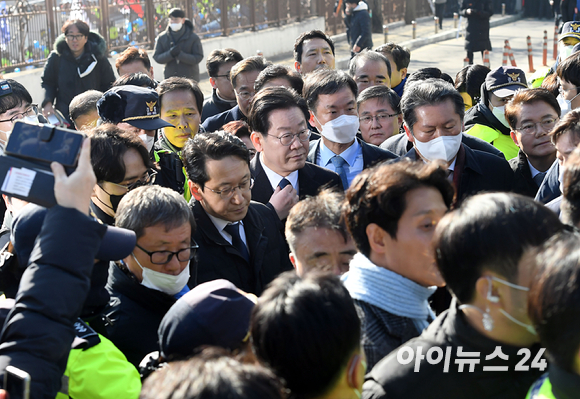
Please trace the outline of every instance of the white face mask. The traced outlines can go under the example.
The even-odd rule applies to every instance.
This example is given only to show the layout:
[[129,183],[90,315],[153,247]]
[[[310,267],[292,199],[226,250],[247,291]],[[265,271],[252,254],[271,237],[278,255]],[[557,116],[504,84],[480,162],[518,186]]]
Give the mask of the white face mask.
[[570,55],[572,55],[573,48],[574,46],[567,45],[562,42],[561,42],[558,49],[559,61],[562,62],[567,59]]
[[170,29],[175,32],[180,30],[182,27],[182,23],[170,23]]
[[557,97],[558,105],[559,103],[561,110],[561,114],[560,116],[561,118],[573,109],[571,103],[580,93],[579,93],[570,100],[568,100],[564,99],[563,95],[559,94]]
[[142,267],[136,257],[132,254],[133,257],[142,270],[142,285],[148,288],[160,291],[172,296],[180,292],[188,283],[190,276],[189,262],[183,270],[177,275],[171,275],[155,271],[151,269]]
[[427,142],[421,142],[415,138],[414,145],[422,157],[429,161],[433,161],[437,159],[443,160],[449,163],[457,154],[461,145],[462,133],[452,136],[441,136]]
[[143,134],[139,134],[139,138],[142,140],[146,147],[148,151],[149,153],[153,147],[154,143],[154,136],[150,136],[144,133]]
[[510,127],[505,116],[505,106],[497,107],[493,107],[492,105],[492,112],[495,117],[506,127]]
[[561,163],[559,166],[559,178],[558,176],[559,184],[559,188],[561,193],[563,194],[564,186],[563,182],[564,174],[564,167]]
[[328,122],[323,125],[315,116],[316,121],[321,125],[322,129],[320,133],[329,140],[336,143],[347,144],[352,142],[355,138],[359,128],[359,120],[357,115],[347,115],[343,114],[337,118]]

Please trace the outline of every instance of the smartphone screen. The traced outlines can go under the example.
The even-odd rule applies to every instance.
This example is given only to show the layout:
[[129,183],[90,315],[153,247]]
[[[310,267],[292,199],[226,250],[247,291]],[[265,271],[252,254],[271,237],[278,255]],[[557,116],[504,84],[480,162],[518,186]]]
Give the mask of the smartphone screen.
[[28,373],[16,367],[12,366],[7,366],[5,371],[4,380],[4,388],[8,393],[10,399],[29,399],[30,395],[30,383],[31,379]]
[[[25,158],[49,162],[56,161],[66,167],[74,167],[78,158],[84,135],[67,129],[57,128],[45,125],[29,124],[22,122],[16,122],[8,141],[5,151],[8,154],[16,155]],[[44,135],[52,137],[47,141],[41,139]]]

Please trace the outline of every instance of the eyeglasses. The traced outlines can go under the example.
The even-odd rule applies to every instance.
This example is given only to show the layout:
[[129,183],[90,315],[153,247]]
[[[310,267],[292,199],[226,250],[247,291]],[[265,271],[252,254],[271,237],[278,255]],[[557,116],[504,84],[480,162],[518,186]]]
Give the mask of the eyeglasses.
[[542,130],[547,133],[552,130],[556,123],[558,119],[556,118],[550,118],[537,122],[527,122],[518,128],[516,130],[526,134],[533,134],[537,132],[537,128],[538,124],[540,125]]
[[83,34],[79,35],[67,35],[65,36],[67,40],[72,41],[76,41],[81,40],[81,38],[85,37],[85,35],[81,35]]
[[190,247],[182,249],[176,252],[168,251],[155,251],[151,252],[144,249],[138,244],[135,246],[140,249],[149,256],[152,264],[163,265],[168,263],[172,260],[173,256],[176,256],[178,261],[181,262],[189,261],[195,257],[196,251],[199,247],[197,243],[192,239]]
[[13,124],[18,120],[19,120],[25,117],[34,117],[38,115],[38,108],[36,104],[33,104],[22,113],[18,113],[12,116],[10,119],[0,120],[0,122],[10,122]]
[[157,171],[153,170],[148,170],[150,171],[146,171],[142,178],[128,185],[123,185],[116,183],[112,183],[111,181],[111,184],[118,186],[127,190],[128,191],[130,191],[142,186],[151,185],[155,179],[154,179],[157,174]]
[[401,113],[396,113],[394,114],[377,114],[376,116],[372,116],[370,115],[359,118],[360,123],[363,124],[371,124],[374,119],[376,119],[379,124],[386,121],[391,118],[397,116]]
[[230,78],[229,72],[228,74],[218,75],[215,76],[215,78],[223,77],[229,80]]
[[280,140],[280,143],[284,146],[290,146],[294,141],[297,136],[299,140],[299,141],[304,142],[308,141],[312,132],[308,129],[306,129],[296,134],[288,133],[287,133],[279,137],[274,135],[268,134],[266,135],[274,137]]
[[227,200],[231,198],[234,194],[236,189],[239,189],[241,193],[248,192],[253,187],[254,183],[254,179],[250,179],[243,182],[238,186],[224,189],[219,191],[212,189],[206,186],[209,190],[219,195],[222,199]]
[[239,92],[236,90],[234,90],[235,92],[241,99],[246,100],[250,99],[254,97],[255,93],[254,91],[250,92],[251,91],[245,91]]

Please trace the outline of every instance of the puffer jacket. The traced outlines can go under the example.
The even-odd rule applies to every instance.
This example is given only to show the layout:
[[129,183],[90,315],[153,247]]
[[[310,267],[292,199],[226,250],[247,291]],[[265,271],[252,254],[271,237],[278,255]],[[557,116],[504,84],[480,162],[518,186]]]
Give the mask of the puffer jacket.
[[[157,37],[154,52],[153,59],[160,64],[166,64],[164,71],[164,76],[166,79],[173,76],[177,76],[189,78],[199,82],[199,64],[203,58],[203,48],[200,39],[194,32],[192,21],[186,20],[180,30],[176,32],[171,31],[169,27]],[[176,56],[171,55],[171,50],[174,46],[178,46],[180,50]]]
[[107,48],[106,43],[102,36],[94,32],[90,32],[84,48],[84,52],[78,60],[72,54],[66,41],[64,34],[60,35],[55,42],[54,49],[49,56],[42,77],[42,86],[45,92],[42,106],[49,102],[53,103],[54,107],[64,115],[70,123],[69,110],[69,104],[75,96],[88,90],[98,90],[104,92],[109,89],[115,78],[112,67],[107,58]]

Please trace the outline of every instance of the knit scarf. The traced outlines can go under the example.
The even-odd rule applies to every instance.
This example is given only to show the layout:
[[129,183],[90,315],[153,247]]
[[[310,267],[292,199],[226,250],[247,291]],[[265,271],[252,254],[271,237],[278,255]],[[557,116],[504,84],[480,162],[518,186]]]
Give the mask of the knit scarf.
[[344,284],[353,299],[362,301],[395,315],[412,319],[420,332],[429,325],[428,318],[432,320],[436,317],[430,308],[427,300],[435,291],[437,287],[424,287],[390,270],[374,265],[369,259],[358,252],[351,261],[349,271],[342,278]]

